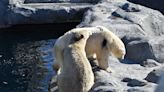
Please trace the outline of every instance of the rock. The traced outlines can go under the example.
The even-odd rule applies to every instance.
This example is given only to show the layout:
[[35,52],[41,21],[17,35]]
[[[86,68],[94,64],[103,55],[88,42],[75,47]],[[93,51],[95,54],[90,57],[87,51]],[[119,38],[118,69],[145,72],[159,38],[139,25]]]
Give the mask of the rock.
[[156,83],[158,83],[159,79],[161,74],[164,69],[164,67],[160,67],[160,68],[155,69],[149,73],[145,79],[146,80],[149,82]]
[[147,59],[147,60],[142,62],[141,65],[145,67],[152,67],[159,66],[161,64],[156,61],[152,59]]
[[156,92],[163,92],[164,88],[164,72],[163,72],[160,78],[159,83],[155,91]]
[[163,58],[164,54],[164,36],[156,36],[158,37],[153,37],[153,38],[149,40],[149,42],[152,48],[152,51],[155,57],[155,60],[160,63],[164,63],[164,56]]
[[97,70],[94,70],[95,79],[95,83],[93,87],[92,88],[91,92],[117,92],[121,90],[120,88],[119,90],[120,86],[118,83],[119,83],[117,79],[109,75],[111,74],[105,71],[100,69],[95,69]]
[[142,39],[143,40],[136,40],[129,42],[126,46],[127,51],[126,58],[134,61],[138,63],[141,63],[147,59],[152,58],[150,59],[155,59],[154,55],[153,54],[151,45],[147,42],[149,41],[146,41]]
[[161,36],[157,37],[157,36],[152,38],[151,36],[151,38],[147,37],[148,38],[141,36],[134,36],[134,37],[127,35],[126,37],[125,35],[122,39],[125,44],[127,52],[126,57],[126,58],[134,61],[138,63],[143,64],[143,62],[150,59],[154,59],[156,61],[160,63],[163,63],[164,61],[163,54],[164,56],[164,36]]
[[127,86],[134,87],[138,86],[139,87],[147,85],[146,81],[137,79],[132,79],[132,80],[128,82]]

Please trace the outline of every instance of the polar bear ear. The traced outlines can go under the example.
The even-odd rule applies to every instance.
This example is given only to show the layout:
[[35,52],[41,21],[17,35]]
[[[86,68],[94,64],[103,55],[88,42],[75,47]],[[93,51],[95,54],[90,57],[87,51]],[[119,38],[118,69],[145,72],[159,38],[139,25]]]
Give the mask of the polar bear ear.
[[73,39],[74,41],[78,41],[83,38],[84,38],[84,35],[83,34],[75,33]]

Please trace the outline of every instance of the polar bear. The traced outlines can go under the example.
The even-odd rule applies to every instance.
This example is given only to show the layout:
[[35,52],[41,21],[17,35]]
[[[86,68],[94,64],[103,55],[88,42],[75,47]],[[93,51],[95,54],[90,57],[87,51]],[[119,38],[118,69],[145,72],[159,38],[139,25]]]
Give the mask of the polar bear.
[[109,30],[106,28],[102,26],[99,26],[95,27],[102,31],[99,31],[95,33],[94,33],[88,38],[87,43],[85,48],[87,57],[90,58],[96,58],[98,62],[97,63],[98,66],[103,69],[108,71],[109,72],[113,72],[109,69],[108,62],[108,57],[111,55],[115,56],[115,57],[120,59],[124,59],[124,57],[126,53],[125,46],[124,44],[118,36],[117,36]]
[[87,27],[83,28],[75,28],[71,30],[70,30],[64,34],[64,35],[59,37],[56,41],[54,48],[55,56],[56,59],[53,65],[54,69],[56,70],[60,69],[59,68],[60,65],[61,67],[60,62],[64,61],[63,60],[63,50],[70,42],[68,41],[70,41],[73,34],[80,31],[91,31],[96,30],[94,28],[90,27]]
[[55,44],[55,53],[56,61],[58,62],[54,62],[54,66],[55,70],[57,70],[59,69],[59,65],[63,60],[63,53],[62,49],[69,44],[70,37],[72,33],[79,31],[91,31],[91,34],[87,41],[85,48],[86,54],[88,59],[97,59],[98,62],[96,62],[99,67],[110,72],[112,71],[108,68],[108,58],[110,55],[114,55],[116,58],[123,59],[126,53],[125,47],[122,41],[116,35],[106,28],[102,26],[95,26],[97,27],[92,27],[76,28],[68,32],[59,38],[58,39]]
[[91,33],[89,31],[85,31],[82,30],[78,31],[77,31],[70,34],[68,32],[69,36],[65,36],[65,39],[67,39],[66,45],[64,45],[62,52],[63,56],[63,60],[64,61],[60,62],[60,72],[58,72],[57,77],[57,82],[59,90],[59,92],[87,92],[90,90],[94,83],[94,74],[93,74],[91,66],[86,56],[85,49],[86,43],[88,38]]

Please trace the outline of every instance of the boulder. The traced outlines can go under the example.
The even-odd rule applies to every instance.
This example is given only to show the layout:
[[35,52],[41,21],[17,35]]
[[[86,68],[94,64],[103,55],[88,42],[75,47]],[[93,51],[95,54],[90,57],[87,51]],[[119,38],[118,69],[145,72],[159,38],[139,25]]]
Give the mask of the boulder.
[[92,70],[94,71],[95,79],[95,83],[92,88],[91,92],[117,92],[121,90],[119,83],[118,85],[119,81],[117,79],[112,76],[109,75],[111,74],[103,70],[99,69],[94,69],[96,70]]

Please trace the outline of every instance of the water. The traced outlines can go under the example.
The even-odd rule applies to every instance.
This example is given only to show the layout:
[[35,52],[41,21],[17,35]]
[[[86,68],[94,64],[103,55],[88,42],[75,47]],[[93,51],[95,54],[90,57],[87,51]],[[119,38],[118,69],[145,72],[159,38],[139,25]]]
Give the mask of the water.
[[52,77],[55,73],[52,68],[52,64],[54,60],[53,46],[55,42],[55,39],[70,29],[74,28],[78,23],[66,23],[64,24],[54,24],[34,25],[20,25],[5,29],[0,29],[0,81],[0,92],[48,92],[49,83]]

